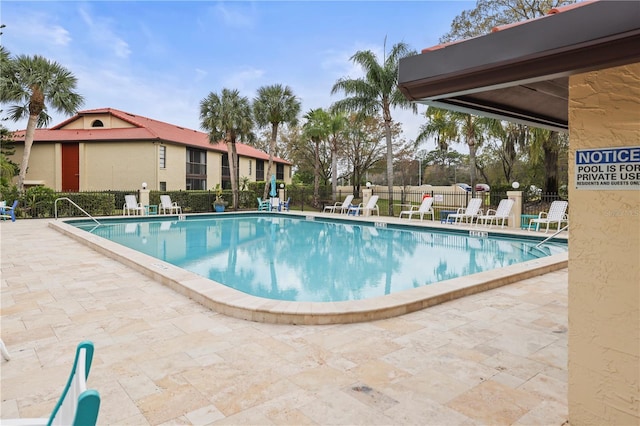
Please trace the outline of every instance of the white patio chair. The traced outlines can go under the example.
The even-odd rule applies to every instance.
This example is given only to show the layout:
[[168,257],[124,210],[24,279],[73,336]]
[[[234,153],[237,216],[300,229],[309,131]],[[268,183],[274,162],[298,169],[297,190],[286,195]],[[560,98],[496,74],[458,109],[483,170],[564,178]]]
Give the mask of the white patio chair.
[[138,203],[135,195],[125,195],[125,203],[123,206],[123,215],[128,215],[132,214],[140,215],[144,215],[145,210],[144,206],[140,203]]
[[477,217],[477,224],[479,224],[482,220],[484,225],[487,225],[488,221],[490,228],[495,220],[496,226],[500,220],[502,229],[509,218],[514,202],[514,200],[510,199],[502,199],[498,206],[495,210],[491,209],[487,210],[486,215],[481,215]]
[[343,213],[347,212],[350,205],[353,200],[354,196],[351,194],[345,197],[343,203],[336,202],[332,205],[326,205],[323,210],[323,212],[336,213],[336,212]]
[[355,215],[372,215],[374,210],[379,217],[379,208],[377,204],[379,196],[374,194],[369,200],[365,207],[362,202],[357,206],[350,206],[347,212],[350,216],[352,214]]
[[451,223],[449,219],[454,219],[453,223],[462,223],[462,221],[473,223],[473,220],[482,214],[481,205],[482,207],[482,199],[478,198],[470,198],[467,208],[458,208],[457,212],[453,214],[449,214],[447,218],[447,223]]
[[535,230],[538,231],[540,224],[546,224],[545,234],[549,231],[549,226],[552,222],[557,224],[557,229],[560,230],[562,222],[568,223],[568,218],[566,214],[566,211],[568,207],[568,202],[557,200],[552,202],[548,212],[540,212],[537,218],[530,220],[529,230],[531,230],[531,225],[535,223]]
[[434,211],[432,207],[433,201],[434,199],[431,197],[427,197],[422,200],[421,206],[411,206],[410,210],[401,211],[398,218],[402,218],[403,215],[407,215],[410,221],[414,213],[420,215],[420,220],[422,221],[424,215],[431,215],[431,219],[434,220]]
[[177,202],[172,202],[169,195],[161,195],[160,198],[161,203],[160,208],[160,212],[163,214],[167,214],[167,212],[170,214],[174,213],[178,214],[182,214],[181,206],[178,205]]

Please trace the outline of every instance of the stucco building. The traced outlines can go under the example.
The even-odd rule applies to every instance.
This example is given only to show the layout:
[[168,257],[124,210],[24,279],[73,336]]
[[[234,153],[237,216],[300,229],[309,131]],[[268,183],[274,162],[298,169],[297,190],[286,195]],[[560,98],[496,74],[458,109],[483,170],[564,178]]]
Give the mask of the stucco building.
[[[149,189],[164,191],[172,190],[211,189],[220,184],[225,188],[230,188],[230,178],[227,145],[222,143],[210,144],[208,134],[110,108],[81,111],[65,121],[48,129],[36,129],[24,186],[43,185],[61,191],[124,190],[139,188],[142,182],[146,182]],[[266,176],[269,157],[267,153],[242,143],[237,143],[239,178],[247,177],[251,181],[269,180],[270,176]],[[272,172],[280,182],[291,183],[291,162],[275,157]],[[18,164],[22,159],[25,131],[15,133],[16,148],[13,160]]]
[[[569,133],[569,306],[568,389],[569,423],[577,425],[631,425],[640,423],[640,173],[640,9],[640,1],[596,1],[581,3],[553,10],[547,16],[495,29],[492,34],[426,49],[421,54],[400,60],[399,83],[406,97],[418,102],[471,113],[495,117]],[[583,185],[585,176],[593,181]]]

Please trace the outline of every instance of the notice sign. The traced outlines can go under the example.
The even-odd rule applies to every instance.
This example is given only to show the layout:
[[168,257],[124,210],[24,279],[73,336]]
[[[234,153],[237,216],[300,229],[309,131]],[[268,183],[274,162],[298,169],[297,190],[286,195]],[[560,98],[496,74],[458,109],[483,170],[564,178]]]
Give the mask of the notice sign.
[[577,150],[575,160],[575,175],[576,189],[603,190],[640,190],[640,147],[622,147],[616,148]]

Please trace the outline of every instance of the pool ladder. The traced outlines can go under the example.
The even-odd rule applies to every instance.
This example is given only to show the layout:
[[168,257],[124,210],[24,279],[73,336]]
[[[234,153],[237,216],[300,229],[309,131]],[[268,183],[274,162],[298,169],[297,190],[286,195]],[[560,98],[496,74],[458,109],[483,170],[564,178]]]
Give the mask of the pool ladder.
[[569,225],[568,224],[561,228],[552,235],[546,238],[535,246],[535,248],[538,248],[545,243],[568,228]]
[[96,223],[96,224],[101,225],[99,221],[97,220],[73,201],[67,197],[56,198],[54,205],[55,217],[56,221],[58,218],[57,209],[57,205],[58,201],[65,200],[69,201],[70,203],[76,207]]

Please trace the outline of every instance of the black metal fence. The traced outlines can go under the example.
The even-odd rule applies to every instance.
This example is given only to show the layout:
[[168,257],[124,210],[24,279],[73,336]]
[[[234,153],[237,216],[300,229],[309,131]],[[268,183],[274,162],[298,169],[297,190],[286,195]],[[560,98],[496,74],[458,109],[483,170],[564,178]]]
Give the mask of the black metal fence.
[[[140,195],[138,190],[67,192],[57,192],[50,190],[20,197],[16,213],[19,218],[53,218],[57,210],[58,217],[72,217],[85,215],[77,207],[65,200],[55,201],[60,198],[68,198],[92,216],[109,216],[122,214],[126,194],[135,194],[140,201]],[[378,190],[374,188],[372,193],[379,196],[378,204],[381,215],[386,216],[391,213],[396,216],[411,205],[419,205],[425,193],[435,198],[434,207],[437,216],[440,210],[453,210],[467,205],[472,196],[472,192],[462,192],[412,191],[396,190],[390,194],[384,189]],[[313,188],[291,185],[285,189],[284,201],[290,197],[290,209],[302,211],[322,211],[326,205],[343,201],[347,195],[354,194],[353,205],[362,202],[362,191],[356,193],[352,190],[338,191],[334,197],[330,190],[323,188],[315,198]],[[160,195],[168,194],[182,209],[183,213],[205,213],[214,211],[213,204],[216,198],[216,192],[212,190],[188,191],[149,191],[149,205],[160,205]],[[523,193],[522,214],[535,215],[542,211],[547,211],[552,201],[562,199],[558,194],[533,194]],[[257,210],[257,198],[262,196],[262,191],[247,190],[239,192],[239,204],[237,210]],[[476,197],[483,199],[483,209],[496,208],[500,200],[507,197],[506,192],[477,192]],[[232,192],[225,190],[221,195],[229,207],[232,203]]]

